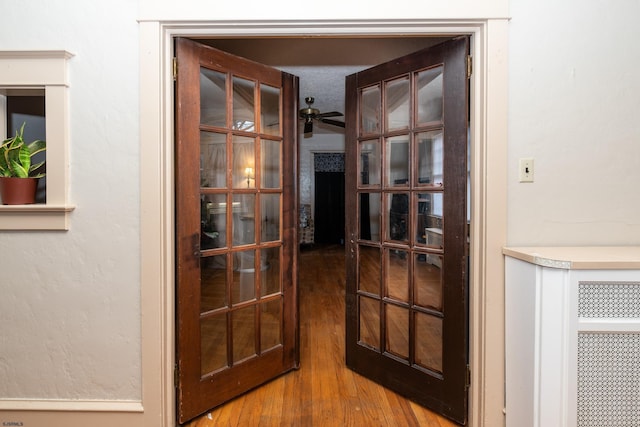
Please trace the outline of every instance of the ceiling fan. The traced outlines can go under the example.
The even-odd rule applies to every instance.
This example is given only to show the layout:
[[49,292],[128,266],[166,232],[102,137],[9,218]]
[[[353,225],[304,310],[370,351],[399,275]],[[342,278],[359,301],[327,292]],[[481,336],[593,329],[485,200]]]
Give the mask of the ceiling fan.
[[306,97],[305,100],[307,107],[299,110],[299,117],[304,120],[304,134],[313,133],[313,120],[317,120],[320,122],[340,127],[345,127],[345,123],[341,121],[330,119],[329,117],[343,116],[343,114],[337,111],[321,113],[318,109],[311,107],[314,102],[314,97]]

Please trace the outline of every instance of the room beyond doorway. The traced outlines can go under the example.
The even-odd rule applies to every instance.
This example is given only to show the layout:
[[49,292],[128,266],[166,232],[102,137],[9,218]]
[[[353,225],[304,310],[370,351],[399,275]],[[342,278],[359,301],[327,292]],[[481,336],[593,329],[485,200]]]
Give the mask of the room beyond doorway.
[[[466,52],[462,52],[462,54],[460,54],[455,58],[457,58],[456,62],[457,66],[454,68],[450,68],[453,70],[457,70],[455,76],[458,78],[454,81],[457,87],[467,88],[467,82],[465,78],[466,76],[467,68],[465,65],[465,60],[468,57],[463,55]],[[354,129],[349,126],[355,126],[358,121],[354,114],[355,109],[353,108],[353,104],[347,104],[350,108],[346,108],[346,112],[348,118],[344,123],[348,122],[350,125],[346,126],[348,132],[346,132],[350,137],[354,133],[350,131]],[[228,57],[230,62],[236,61],[238,62],[243,61],[247,62],[246,67],[252,69],[259,66],[266,67],[265,65],[256,63],[256,62],[251,63],[247,60],[240,57],[234,56],[219,50],[216,50],[216,53],[220,55],[224,54],[226,59]],[[462,129],[462,131],[459,131],[455,134],[462,136],[459,138],[455,140],[464,142],[464,138],[466,137],[466,132],[464,130],[468,122],[466,116],[463,114],[454,114],[454,118],[455,117],[461,118],[457,122],[462,124],[454,129]],[[454,153],[450,153],[453,155],[449,158],[454,158],[462,162],[463,167],[468,163],[464,154],[464,147],[466,147],[466,144],[456,144],[455,147],[459,146],[463,147],[462,151]],[[329,183],[327,186],[326,191],[319,191],[319,193],[330,194],[336,192],[330,190],[334,189],[340,189],[345,187],[342,185],[338,182],[339,183]],[[350,156],[351,160],[348,168],[344,168],[349,170],[353,173],[356,169],[356,162],[359,166],[360,162],[358,161],[354,161],[354,159],[360,160],[361,156]],[[346,85],[347,89],[351,88],[349,91],[349,95],[348,100],[351,102],[359,98],[358,94],[353,92],[353,85],[349,85],[349,81],[348,79]],[[421,53],[426,52],[426,50],[420,50],[407,56],[408,57],[425,59],[423,58],[432,59],[432,55],[425,56]],[[289,108],[284,109],[290,112],[295,112],[295,107],[291,104],[292,100],[291,96],[285,97],[283,94],[282,98],[286,100],[285,102],[289,102]],[[449,92],[452,93],[461,93],[465,98],[464,100],[460,100],[459,104],[463,106],[462,110],[466,112],[466,100],[467,100],[465,91],[460,92],[460,91]],[[355,240],[356,233],[352,231],[356,229],[353,227],[349,227],[349,241],[352,245]],[[386,63],[380,64],[381,68],[388,69],[390,63],[391,69],[395,69],[396,62],[390,61]],[[383,159],[388,158],[393,159],[396,157],[388,155],[387,151],[383,150],[381,155],[378,157]],[[457,193],[459,193],[460,198],[464,199],[464,187],[456,185],[452,188],[463,189]],[[361,148],[362,144],[357,144],[351,139],[349,139],[350,145],[349,143],[350,150],[357,146]],[[462,368],[455,370],[460,373],[462,378],[466,368],[468,369],[466,365],[457,368]],[[358,211],[351,205],[347,212],[351,215]],[[284,122],[286,122],[286,119],[293,119],[295,122],[295,115],[289,114],[284,116],[285,118]],[[318,200],[318,208],[319,206],[331,204],[324,200]],[[468,43],[467,39],[459,38],[454,42],[459,43],[461,39],[465,44],[468,48]],[[318,214],[318,218],[325,217],[330,217],[326,212],[324,215],[322,213]],[[247,189],[250,188],[248,176],[246,180],[246,185]],[[289,153],[294,152],[294,153],[298,150],[284,150],[285,153]],[[289,206],[289,212],[294,211],[290,208],[293,207],[291,204],[287,205],[283,203],[284,206]],[[382,231],[385,232],[385,222],[381,222],[382,226]],[[292,141],[290,140],[298,141],[294,138],[285,138],[286,141]],[[295,177],[295,173],[289,174],[285,173],[284,176],[291,176]],[[384,177],[388,175],[384,173],[380,174],[379,173],[375,175]],[[295,130],[286,134],[288,135],[294,135],[296,134]],[[328,233],[319,233],[317,235],[328,236]],[[212,51],[211,47],[206,46],[207,52]],[[376,66],[364,71],[374,70],[373,69],[377,70]],[[383,91],[382,100],[386,99],[384,95],[387,92]],[[444,49],[438,45],[439,50],[435,52],[439,52]],[[271,84],[274,86],[278,84],[278,82],[274,81]],[[386,88],[389,86],[382,83],[382,87]],[[351,186],[349,195],[356,194],[355,192],[351,192]],[[304,169],[298,166],[298,171],[302,171]],[[413,179],[411,184],[412,188],[418,184],[413,184]],[[334,223],[339,221],[327,221],[327,223]],[[417,152],[415,149],[407,151],[409,152]],[[299,198],[297,205],[300,206],[300,200],[302,197]],[[414,161],[407,156],[407,161]],[[339,211],[342,209],[332,209],[332,211]],[[307,132],[305,131],[304,138],[307,138]],[[406,175],[405,175],[405,180],[403,183],[407,184]],[[414,62],[410,62],[409,66],[413,66]],[[181,73],[177,76],[179,77],[184,75],[184,73]],[[396,183],[396,180],[388,181],[392,183]],[[455,221],[451,224],[463,223]],[[295,268],[295,258],[294,261],[294,271],[298,271]],[[405,168],[404,171],[412,170],[409,168]],[[403,143],[406,145],[408,140],[405,140]],[[451,200],[458,200],[458,198],[451,198]],[[462,235],[465,233],[458,233],[455,235]],[[418,74],[419,70],[415,71],[411,71]],[[434,87],[439,87],[436,82]],[[258,118],[257,123],[260,124],[260,120]],[[200,85],[201,89],[203,87],[202,82]],[[262,105],[262,103],[257,102],[256,104]],[[455,419],[463,420],[463,418],[457,418]],[[405,57],[401,57],[403,58],[398,58],[399,61]],[[197,69],[195,66],[190,69]],[[262,117],[256,114],[255,117]],[[351,154],[351,151],[348,151],[347,154]],[[319,174],[318,176],[320,181],[321,176]],[[460,206],[464,205],[463,203],[459,203]],[[387,157],[385,157],[384,153],[387,153]],[[449,176],[453,176],[455,174],[449,174]],[[443,68],[440,65],[438,69]],[[367,180],[366,184],[369,184],[369,181]],[[287,74],[287,76],[291,76],[291,74]],[[352,74],[348,77],[356,75]],[[228,89],[228,85],[224,86]],[[225,105],[229,105],[228,101]],[[416,111],[420,111],[419,107]],[[335,114],[341,115],[339,112]],[[396,163],[392,161],[392,165]],[[353,223],[349,220],[349,224]],[[273,73],[277,72],[274,69]],[[301,156],[298,154],[298,159]],[[386,201],[387,196],[384,196]],[[344,238],[339,239],[344,241]],[[466,47],[465,51],[469,49]],[[283,82],[284,80],[284,73],[283,75]],[[412,138],[412,145],[414,140]],[[298,86],[294,85],[294,88]],[[415,87],[421,87],[416,85]],[[260,99],[259,95],[257,99]],[[384,103],[383,101],[383,105],[387,105]],[[193,115],[197,117],[197,114]],[[229,149],[228,152],[232,152]],[[337,178],[340,178],[339,174]],[[380,204],[376,205],[380,207]],[[351,265],[355,265],[352,262]],[[448,265],[454,265],[453,263]],[[457,328],[461,330],[463,328]],[[426,182],[431,182],[429,181],[423,181]],[[394,239],[393,235],[391,238]],[[291,87],[290,85],[286,87]],[[458,111],[457,109],[453,111]],[[383,123],[388,123],[387,121]],[[256,183],[256,188],[258,186]],[[257,216],[259,214],[256,214],[256,218]],[[382,293],[377,293],[380,295]],[[387,164],[384,161],[383,163]],[[436,63],[434,66],[438,64]],[[295,92],[293,95],[295,96]],[[382,129],[382,125],[380,128]],[[398,190],[396,187],[396,191]],[[415,213],[415,209],[413,212]],[[350,312],[353,310],[349,310]],[[364,163],[368,164],[367,162]],[[465,413],[466,415],[466,408]],[[179,63],[182,64],[182,62]],[[448,116],[451,117],[451,115]],[[261,132],[266,133],[267,132]],[[310,211],[313,212],[313,210]],[[343,217],[343,215],[340,216]],[[255,234],[258,235],[258,233]],[[218,62],[213,62],[216,63]],[[285,72],[280,72],[283,73]],[[439,75],[441,74],[436,74]],[[215,79],[218,80],[220,79]],[[433,95],[436,96],[438,95]],[[183,104],[178,104],[181,105]],[[180,117],[182,116],[177,116]],[[227,121],[228,123],[228,118]],[[286,128],[289,129],[291,128]],[[415,172],[414,175],[415,177]],[[351,201],[351,196],[350,199]],[[346,218],[345,221],[346,223]],[[457,277],[460,275],[456,276]],[[466,398],[465,401],[466,403]],[[460,421],[463,422],[465,421]]]

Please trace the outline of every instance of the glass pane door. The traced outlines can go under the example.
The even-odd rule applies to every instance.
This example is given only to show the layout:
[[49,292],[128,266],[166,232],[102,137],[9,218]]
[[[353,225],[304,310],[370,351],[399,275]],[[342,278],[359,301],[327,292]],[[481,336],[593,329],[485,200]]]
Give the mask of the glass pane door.
[[347,201],[349,246],[347,272],[347,365],[356,371],[418,402],[458,421],[466,420],[466,321],[466,257],[468,252],[466,212],[467,154],[467,84],[465,64],[468,39],[461,38],[363,71],[347,78],[347,152],[347,193],[352,198]]
[[297,366],[298,360],[297,319],[295,287],[297,246],[293,236],[283,231],[295,228],[295,196],[296,116],[285,112],[297,110],[296,77],[185,39],[176,42],[179,71],[177,85],[176,202],[177,299],[178,401],[180,422],[187,420]]

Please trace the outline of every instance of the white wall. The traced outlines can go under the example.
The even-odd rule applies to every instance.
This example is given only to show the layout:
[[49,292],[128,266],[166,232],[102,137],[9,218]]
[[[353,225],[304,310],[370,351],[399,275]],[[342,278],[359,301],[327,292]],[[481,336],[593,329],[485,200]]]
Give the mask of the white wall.
[[[640,12],[640,2],[633,0],[611,2],[603,0],[578,1],[530,0],[511,0],[509,67],[509,131],[508,244],[513,245],[627,245],[640,243],[640,106],[640,81],[636,71],[640,66],[640,28],[636,22]],[[535,183],[518,183],[518,159],[522,157],[534,157]]]
[[0,50],[66,50],[76,55],[69,61],[70,101],[70,201],[76,205],[68,232],[0,232],[0,311],[3,321],[0,336],[0,398],[127,400],[139,401],[141,397],[140,304],[140,245],[138,101],[138,2],[134,0],[116,0],[108,2],[77,0],[2,0],[0,7]]
[[[172,1],[140,1],[141,14],[136,0],[91,1],[81,0],[2,0],[0,15],[0,50],[63,49],[76,54],[69,62],[70,77],[71,181],[70,198],[75,205],[69,232],[0,232],[0,311],[3,321],[0,343],[0,398],[140,400],[141,396],[140,335],[140,219],[138,111],[138,17],[153,18],[171,6]],[[509,143],[508,240],[511,245],[560,244],[637,244],[640,236],[640,199],[636,187],[640,180],[640,121],[638,117],[639,82],[634,74],[640,64],[636,18],[640,13],[640,5],[636,0],[565,2],[512,0],[509,42]],[[194,8],[184,8],[184,16],[174,18],[214,19],[391,18],[434,18],[452,8],[443,2],[404,2],[391,9],[372,7],[363,17],[361,5],[335,2],[340,7],[302,8],[298,2],[282,0],[279,6],[239,8],[234,3],[200,3],[208,13],[197,15]],[[500,15],[502,1],[461,2],[460,17]],[[517,158],[532,157],[536,160],[535,183],[517,184]]]

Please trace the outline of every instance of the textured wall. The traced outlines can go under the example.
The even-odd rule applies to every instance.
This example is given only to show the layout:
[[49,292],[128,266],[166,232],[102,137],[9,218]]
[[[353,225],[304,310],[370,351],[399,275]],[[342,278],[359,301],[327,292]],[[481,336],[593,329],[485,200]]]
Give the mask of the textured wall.
[[[0,307],[3,323],[0,339],[0,398],[75,399],[139,399],[141,395],[140,336],[140,241],[138,121],[138,2],[143,19],[159,15],[176,5],[172,0],[116,0],[109,2],[74,0],[2,0],[0,19],[1,50],[64,49],[76,54],[69,62],[70,79],[71,201],[77,205],[68,232],[2,232],[0,238]],[[633,75],[640,62],[636,18],[640,13],[640,4],[635,1],[606,2],[597,0],[564,2],[511,0],[509,47],[509,150],[508,239],[510,244],[637,244],[640,239],[640,203],[636,187],[640,179],[640,123],[637,119],[639,80]],[[411,8],[362,7],[340,3],[344,8],[301,8],[295,2],[280,2],[279,7],[247,7],[201,0],[189,8],[180,4],[185,16],[197,19],[377,18],[406,17],[436,17],[451,10],[446,2],[411,3]],[[309,167],[312,151],[336,151],[341,142],[319,135],[301,143],[301,203],[311,203],[313,186]],[[504,16],[504,1],[463,2],[458,16]],[[534,184],[517,184],[517,158],[533,157],[537,160]]]
[[[640,133],[639,106],[640,82],[635,71],[640,65],[640,45],[634,41],[640,36],[636,19],[640,14],[640,1],[607,2],[598,0],[557,2],[551,1],[512,0],[509,40],[509,137],[508,240],[510,245],[627,245],[640,243],[640,199],[637,187],[640,182]],[[518,183],[518,159],[522,157],[533,157],[535,161],[534,183]]]
[[70,202],[76,205],[68,232],[0,232],[0,310],[3,320],[0,338],[0,398],[140,400],[141,396],[140,336],[140,296],[138,81],[137,1],[119,0],[108,2],[29,0],[3,0],[0,15],[0,50],[66,50],[76,55],[68,62],[70,89]]

